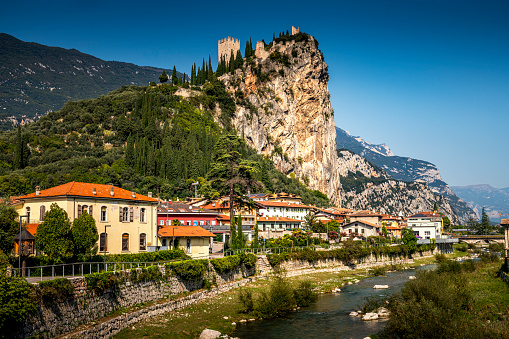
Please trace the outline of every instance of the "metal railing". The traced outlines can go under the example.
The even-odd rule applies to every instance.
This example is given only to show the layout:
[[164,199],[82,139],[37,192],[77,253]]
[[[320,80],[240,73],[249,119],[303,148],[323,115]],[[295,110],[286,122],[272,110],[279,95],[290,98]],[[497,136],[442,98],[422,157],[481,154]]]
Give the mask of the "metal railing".
[[302,251],[306,249],[314,250],[325,249],[331,249],[340,248],[340,245],[329,245],[321,244],[323,245],[305,246],[282,247],[248,248],[232,250],[226,250],[224,253],[224,257],[228,256],[243,253],[251,253],[259,255],[268,254],[278,254],[288,252],[297,252]]
[[79,263],[63,264],[40,266],[36,266],[21,268],[16,268],[8,267],[6,270],[8,275],[25,278],[30,282],[34,282],[46,280],[50,280],[56,278],[69,278],[83,276],[87,274],[121,270],[137,268],[163,264],[178,261],[187,260],[185,259],[175,259],[170,261],[144,262],[83,262]]

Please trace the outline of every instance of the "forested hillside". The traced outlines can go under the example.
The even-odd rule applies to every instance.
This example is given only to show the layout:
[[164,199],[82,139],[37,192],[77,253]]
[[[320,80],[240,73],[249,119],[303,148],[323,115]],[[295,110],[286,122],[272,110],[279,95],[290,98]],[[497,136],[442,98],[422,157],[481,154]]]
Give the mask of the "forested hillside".
[[[220,135],[233,133],[230,120],[236,106],[235,100],[226,92],[222,82],[212,79],[202,87],[176,86],[169,84],[148,87],[124,86],[108,94],[95,99],[67,102],[61,110],[52,112],[35,122],[13,131],[0,133],[0,196],[6,197],[33,192],[36,185],[43,189],[74,180],[86,182],[109,183],[143,193],[151,191],[165,199],[192,196],[191,183],[199,180],[198,194],[211,195],[221,190],[210,178],[209,171],[215,159],[216,151],[214,146]],[[265,185],[263,189],[247,188],[252,191],[279,192],[284,191],[302,196],[305,203],[323,206],[329,203],[321,192],[308,190],[298,180],[290,178],[276,170],[272,161],[245,145],[239,149],[242,158],[255,161],[259,170],[253,176]],[[214,122],[214,115],[218,118],[224,128]]]

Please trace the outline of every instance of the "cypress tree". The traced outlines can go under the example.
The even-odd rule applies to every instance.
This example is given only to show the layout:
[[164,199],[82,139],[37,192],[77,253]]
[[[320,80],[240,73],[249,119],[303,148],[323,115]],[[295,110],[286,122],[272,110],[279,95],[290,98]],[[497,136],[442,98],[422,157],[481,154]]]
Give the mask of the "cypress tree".
[[238,216],[237,225],[237,245],[239,249],[240,249],[244,248],[244,240],[242,228],[242,219],[241,215]]
[[130,134],[128,138],[127,139],[127,143],[125,153],[125,157],[126,165],[132,168],[134,168],[135,164],[135,158],[134,141],[134,137]]
[[15,142],[15,145],[13,157],[13,167],[16,169],[22,169],[23,167],[23,148],[22,141],[23,143],[21,129],[21,124],[19,124],[18,127],[17,134]]
[[239,49],[237,52],[236,61],[235,59],[236,65],[235,69],[236,68],[241,68],[243,63],[243,59],[240,51]]
[[253,240],[251,244],[251,247],[254,248],[259,248],[259,243],[258,239],[259,235],[258,234],[259,231],[257,223],[255,223],[254,227],[254,231]]
[[213,72],[211,64],[211,57],[209,53],[209,62],[208,75],[208,79],[211,80],[213,75]]
[[232,50],[231,53],[229,64],[229,72],[233,74],[235,69],[235,58]]
[[207,76],[207,70],[204,58],[203,57],[202,64],[202,77],[203,85],[207,79],[208,81]]
[[172,75],[172,82],[174,85],[177,84],[177,73],[175,65],[173,68]]
[[251,37],[249,42],[251,50],[251,51],[250,55],[254,55],[255,49],[254,51],[253,45],[251,39]]
[[233,249],[237,249],[237,240],[236,227],[235,223],[236,219],[234,216],[232,219],[231,217],[230,234],[230,248]]
[[249,41],[246,41],[245,53],[245,57],[247,58],[251,56],[251,51],[252,49],[249,43]]

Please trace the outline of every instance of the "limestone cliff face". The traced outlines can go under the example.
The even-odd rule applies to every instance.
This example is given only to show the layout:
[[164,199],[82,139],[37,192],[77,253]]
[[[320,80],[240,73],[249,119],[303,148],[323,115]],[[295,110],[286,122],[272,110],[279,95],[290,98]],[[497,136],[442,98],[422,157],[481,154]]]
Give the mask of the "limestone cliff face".
[[334,113],[329,100],[327,66],[314,38],[302,33],[293,36],[298,41],[286,41],[272,44],[257,50],[257,56],[248,58],[242,70],[238,69],[234,74],[223,75],[220,79],[225,83],[229,91],[237,97],[237,109],[233,118],[233,125],[245,138],[249,145],[273,159],[278,169],[288,175],[293,174],[312,189],[319,190],[327,195],[335,205],[340,203],[340,178],[337,170],[339,165],[336,149]]
[[374,166],[362,157],[348,150],[342,150],[337,152],[339,157],[339,171],[341,178],[343,191],[341,195],[341,203],[343,207],[359,210],[367,209],[394,215],[408,215],[427,210],[432,210],[436,201],[439,211],[450,218],[451,222],[457,224],[463,221],[457,214],[447,198],[437,194],[425,182],[406,182],[394,179],[382,169]]

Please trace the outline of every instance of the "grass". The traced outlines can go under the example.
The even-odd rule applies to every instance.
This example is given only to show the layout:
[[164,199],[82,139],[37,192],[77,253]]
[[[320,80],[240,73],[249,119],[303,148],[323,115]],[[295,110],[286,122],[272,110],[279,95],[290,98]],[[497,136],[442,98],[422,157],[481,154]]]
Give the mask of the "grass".
[[[118,333],[114,338],[197,338],[205,328],[213,329],[225,333],[232,333],[237,325],[231,325],[240,321],[253,319],[254,315],[242,313],[243,307],[239,300],[240,289],[236,289],[177,311],[170,312],[138,323]],[[328,293],[349,283],[354,283],[370,276],[369,270],[363,269],[349,271],[329,272],[320,272],[287,278],[295,286],[306,280],[312,280],[314,290],[320,293]],[[251,290],[256,295],[268,290],[269,282],[268,277],[261,277],[243,288]],[[414,263],[404,264],[401,267],[414,267],[434,263],[436,258],[416,258]],[[454,255],[458,257],[463,255]]]

